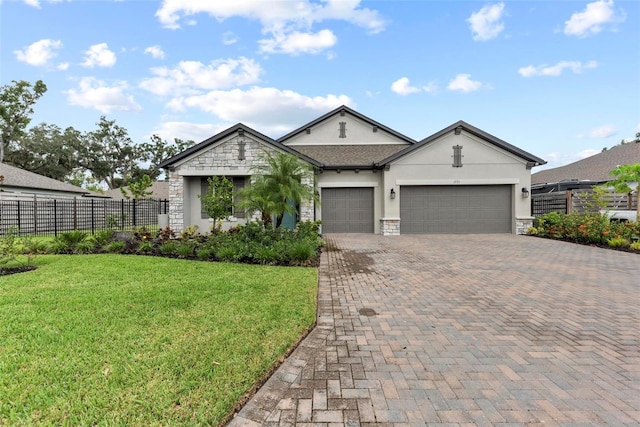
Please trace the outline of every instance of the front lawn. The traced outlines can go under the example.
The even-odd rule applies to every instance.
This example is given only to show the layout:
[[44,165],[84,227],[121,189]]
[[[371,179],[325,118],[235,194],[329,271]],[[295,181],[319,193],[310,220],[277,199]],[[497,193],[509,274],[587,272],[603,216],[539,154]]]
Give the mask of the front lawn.
[[105,255],[67,256],[58,255],[37,257],[38,270],[0,277],[0,425],[216,425],[228,415],[237,401],[268,372],[270,368],[314,322],[317,269],[203,262],[142,256]]

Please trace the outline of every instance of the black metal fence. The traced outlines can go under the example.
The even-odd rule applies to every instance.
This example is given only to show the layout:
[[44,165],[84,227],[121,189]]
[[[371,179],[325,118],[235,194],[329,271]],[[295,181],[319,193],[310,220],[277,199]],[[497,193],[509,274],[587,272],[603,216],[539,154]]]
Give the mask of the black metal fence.
[[77,198],[73,199],[16,199],[0,200],[0,235],[4,235],[13,228],[21,235],[31,235],[56,236],[60,233],[75,230],[83,230],[92,234],[98,231],[108,229],[123,229],[142,226],[157,227],[159,219],[158,215],[168,213],[168,200],[138,200],[84,199]]
[[531,210],[534,217],[540,216],[552,212],[567,213],[567,200],[568,202],[567,192],[563,191],[559,192],[532,195],[531,202]]

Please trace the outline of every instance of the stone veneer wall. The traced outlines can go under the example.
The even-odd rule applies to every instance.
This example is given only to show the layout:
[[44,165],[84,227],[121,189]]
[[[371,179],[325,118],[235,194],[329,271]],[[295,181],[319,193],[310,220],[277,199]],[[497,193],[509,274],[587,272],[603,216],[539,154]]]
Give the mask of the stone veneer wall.
[[[300,221],[313,221],[315,213],[314,201],[308,201],[306,202],[302,202],[300,208]],[[303,179],[303,184],[309,185],[311,186],[315,186],[315,178],[312,174],[310,177]]]
[[175,171],[170,171],[169,180],[169,207],[168,211],[169,223],[169,227],[176,231],[180,231],[183,229],[184,219],[184,178]]
[[384,219],[384,218],[380,220],[380,231],[382,235],[387,236],[391,236],[400,235],[400,219]]
[[534,218],[532,217],[530,218],[517,218],[516,221],[516,233],[517,235],[521,235],[526,234],[527,230],[531,227],[533,226],[533,222]]
[[[184,199],[184,183],[185,177],[191,176],[232,175],[246,173],[254,166],[267,163],[261,159],[265,151],[273,152],[274,150],[257,141],[252,139],[245,135],[245,160],[239,160],[239,136],[234,137],[227,141],[200,153],[195,157],[187,161],[170,173],[169,186],[169,225],[174,231],[178,232],[182,230],[187,219],[184,215]],[[302,203],[300,215],[301,220],[314,220],[314,202]],[[312,186],[314,183],[314,176],[305,181]],[[259,218],[259,215],[254,215],[254,219]]]

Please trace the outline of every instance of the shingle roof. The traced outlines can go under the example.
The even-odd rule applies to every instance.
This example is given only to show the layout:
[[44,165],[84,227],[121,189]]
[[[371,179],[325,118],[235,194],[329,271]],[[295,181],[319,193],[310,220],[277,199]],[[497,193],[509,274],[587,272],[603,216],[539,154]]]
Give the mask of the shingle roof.
[[589,180],[599,182],[605,182],[611,180],[612,176],[608,173],[619,165],[640,163],[640,142],[631,142],[617,145],[602,152],[570,164],[563,166],[545,170],[532,174],[531,183],[534,184],[553,183],[566,180]]
[[91,193],[85,189],[31,172],[2,163],[0,163],[0,175],[4,176],[3,186],[8,187],[14,187],[18,190],[21,188],[34,190],[37,189],[56,192],[75,193],[79,196]]
[[341,166],[368,166],[373,167],[373,165],[407,147],[407,144],[397,144],[381,145],[308,145],[294,146],[295,150],[322,163],[324,167]]
[[[151,198],[156,199],[168,199],[169,195],[169,181],[155,181],[149,189],[152,193]],[[114,189],[105,191],[104,195],[117,200],[124,199],[121,190],[118,188]]]

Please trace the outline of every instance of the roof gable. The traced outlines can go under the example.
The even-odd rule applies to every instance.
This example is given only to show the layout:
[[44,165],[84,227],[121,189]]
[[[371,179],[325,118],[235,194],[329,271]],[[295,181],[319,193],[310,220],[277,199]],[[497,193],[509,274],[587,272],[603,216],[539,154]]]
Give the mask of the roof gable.
[[255,130],[241,123],[235,125],[185,150],[159,164],[160,168],[170,168],[174,166],[178,163],[191,157],[207,149],[213,145],[235,134],[248,134],[254,138],[285,152],[292,154],[315,166],[320,166],[319,162],[304,155],[291,148],[286,146]]
[[488,143],[519,157],[526,161],[531,167],[546,164],[546,161],[523,150],[475,127],[465,122],[460,120],[411,146],[408,147],[396,153],[380,162],[381,165],[386,165],[396,160],[412,153],[422,147],[428,146],[447,134],[453,132],[457,134],[463,131],[467,132],[487,142]]
[[279,138],[278,142],[288,146],[307,145],[352,145],[405,144],[409,145],[417,143],[416,141],[382,124],[343,105]]

